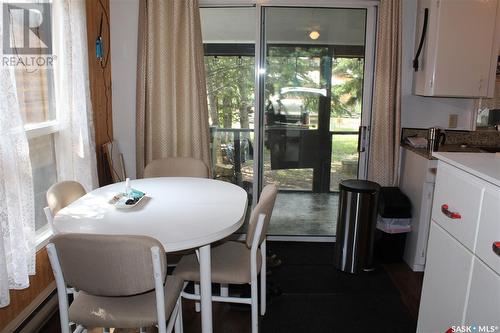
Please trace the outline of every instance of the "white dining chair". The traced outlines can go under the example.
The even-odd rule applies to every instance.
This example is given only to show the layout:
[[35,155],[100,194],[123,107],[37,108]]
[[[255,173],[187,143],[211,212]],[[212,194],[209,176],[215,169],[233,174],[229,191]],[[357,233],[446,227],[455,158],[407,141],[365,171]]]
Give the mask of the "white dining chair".
[[73,181],[62,181],[53,185],[47,190],[46,197],[47,202],[48,206],[44,208],[44,212],[46,216],[49,226],[53,231],[53,219],[55,215],[60,210],[86,194],[86,190],[84,188],[79,182]]
[[188,177],[209,178],[209,170],[207,165],[202,161],[197,159],[185,157],[171,157],[155,160],[154,160],[147,165],[144,170],[144,178],[163,177]]
[[[145,332],[146,327],[157,326],[160,333],[172,332],[175,327],[175,333],[183,333],[182,316],[181,292],[184,280],[176,276],[167,276],[165,249],[160,242],[153,238],[142,236],[127,236],[80,234],[61,234],[53,237],[47,249],[57,285],[61,326],[61,332],[66,333],[71,332],[70,324],[74,323],[78,326],[74,332],[84,332],[87,328],[110,327],[127,329],[134,328],[141,328],[141,332]],[[67,295],[70,287],[79,292],[70,306]]]
[[[252,333],[258,333],[258,274],[260,273],[261,288],[260,299],[260,314],[264,315],[266,311],[266,236],[278,190],[276,185],[270,184],[263,189],[258,203],[253,210],[250,218],[245,242],[229,241],[213,247],[211,253],[211,262],[212,282],[220,285],[220,296],[212,296],[212,301],[235,303],[251,304],[251,311]],[[186,281],[192,281],[196,284],[194,293],[183,291],[182,296],[186,298],[198,301],[200,300],[199,289],[196,287],[200,280],[199,265],[196,253],[182,257],[174,272],[174,273]],[[230,284],[251,284],[251,298],[235,297],[229,296],[229,288]]]

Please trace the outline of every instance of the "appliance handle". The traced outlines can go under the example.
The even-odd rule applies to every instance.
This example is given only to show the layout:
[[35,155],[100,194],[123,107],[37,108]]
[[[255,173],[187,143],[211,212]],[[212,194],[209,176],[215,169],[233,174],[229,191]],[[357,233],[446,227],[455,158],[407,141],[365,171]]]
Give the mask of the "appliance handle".
[[365,146],[366,138],[366,134],[367,126],[359,126],[358,142],[357,147],[357,152],[360,153],[365,152],[366,148]]
[[423,46],[427,33],[429,10],[430,9],[426,8],[424,10],[424,20],[423,24],[422,33],[419,44],[417,52],[413,61],[413,67],[415,71],[419,71],[419,59]]

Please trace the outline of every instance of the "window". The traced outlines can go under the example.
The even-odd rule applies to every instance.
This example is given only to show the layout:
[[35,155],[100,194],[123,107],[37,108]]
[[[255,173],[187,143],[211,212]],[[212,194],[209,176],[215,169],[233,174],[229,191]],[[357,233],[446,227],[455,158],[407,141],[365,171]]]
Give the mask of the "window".
[[[42,24],[45,20],[50,19],[50,0],[42,3],[24,3],[27,7],[13,5],[14,9],[6,11],[10,16],[10,46],[12,50],[23,62],[19,62],[14,69],[15,73],[15,82],[21,114],[28,139],[32,169],[35,204],[35,229],[37,233],[43,231],[47,223],[43,208],[47,205],[45,195],[48,188],[57,181],[57,171],[55,151],[54,135],[57,131],[58,125],[56,111],[54,104],[54,78],[52,66],[42,66],[37,62],[30,61],[30,59],[46,59],[44,49],[51,38],[50,33],[50,25]],[[34,27],[30,26],[26,41],[26,31],[25,12],[29,12],[28,22],[35,22],[40,25]],[[29,47],[29,53],[24,49]]]
[[[15,85],[17,92],[17,98],[29,146],[34,188],[35,228],[37,235],[37,245],[44,241],[50,234],[43,208],[47,205],[45,197],[47,189],[59,179],[75,179],[87,188],[92,188],[96,183],[93,156],[95,152],[92,142],[89,120],[92,116],[89,97],[86,91],[87,63],[84,59],[87,57],[86,40],[82,40],[79,32],[85,25],[85,4],[77,1],[70,11],[64,3],[47,1],[23,2],[16,0],[9,0],[4,7],[4,19],[8,14],[9,24],[5,30],[11,44],[3,49],[7,57],[2,58],[15,73]],[[82,50],[80,54],[74,50]]]
[[28,138],[32,168],[34,190],[35,206],[35,228],[38,233],[47,223],[43,208],[47,205],[45,194],[49,187],[57,181],[57,170],[54,145],[54,134],[57,130],[57,119],[54,106],[53,91],[53,73],[52,69],[39,68],[39,69],[16,68],[16,85],[21,112],[25,124],[25,128]]

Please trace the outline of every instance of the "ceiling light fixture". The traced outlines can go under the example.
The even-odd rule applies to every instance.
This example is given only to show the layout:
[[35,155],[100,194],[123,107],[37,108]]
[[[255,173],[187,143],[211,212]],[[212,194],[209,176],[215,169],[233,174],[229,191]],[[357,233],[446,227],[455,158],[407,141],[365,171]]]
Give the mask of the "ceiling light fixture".
[[310,32],[309,36],[312,40],[316,40],[320,37],[320,33],[318,31],[314,30]]

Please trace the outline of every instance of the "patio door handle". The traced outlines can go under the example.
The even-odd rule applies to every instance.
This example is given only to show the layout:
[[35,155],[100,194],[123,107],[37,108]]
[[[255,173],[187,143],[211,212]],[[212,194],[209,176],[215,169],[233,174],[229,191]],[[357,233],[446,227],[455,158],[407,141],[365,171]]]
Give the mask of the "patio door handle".
[[366,136],[367,126],[360,126],[359,129],[358,136],[358,140],[357,149],[358,153],[365,152],[366,150],[365,144],[366,142]]

